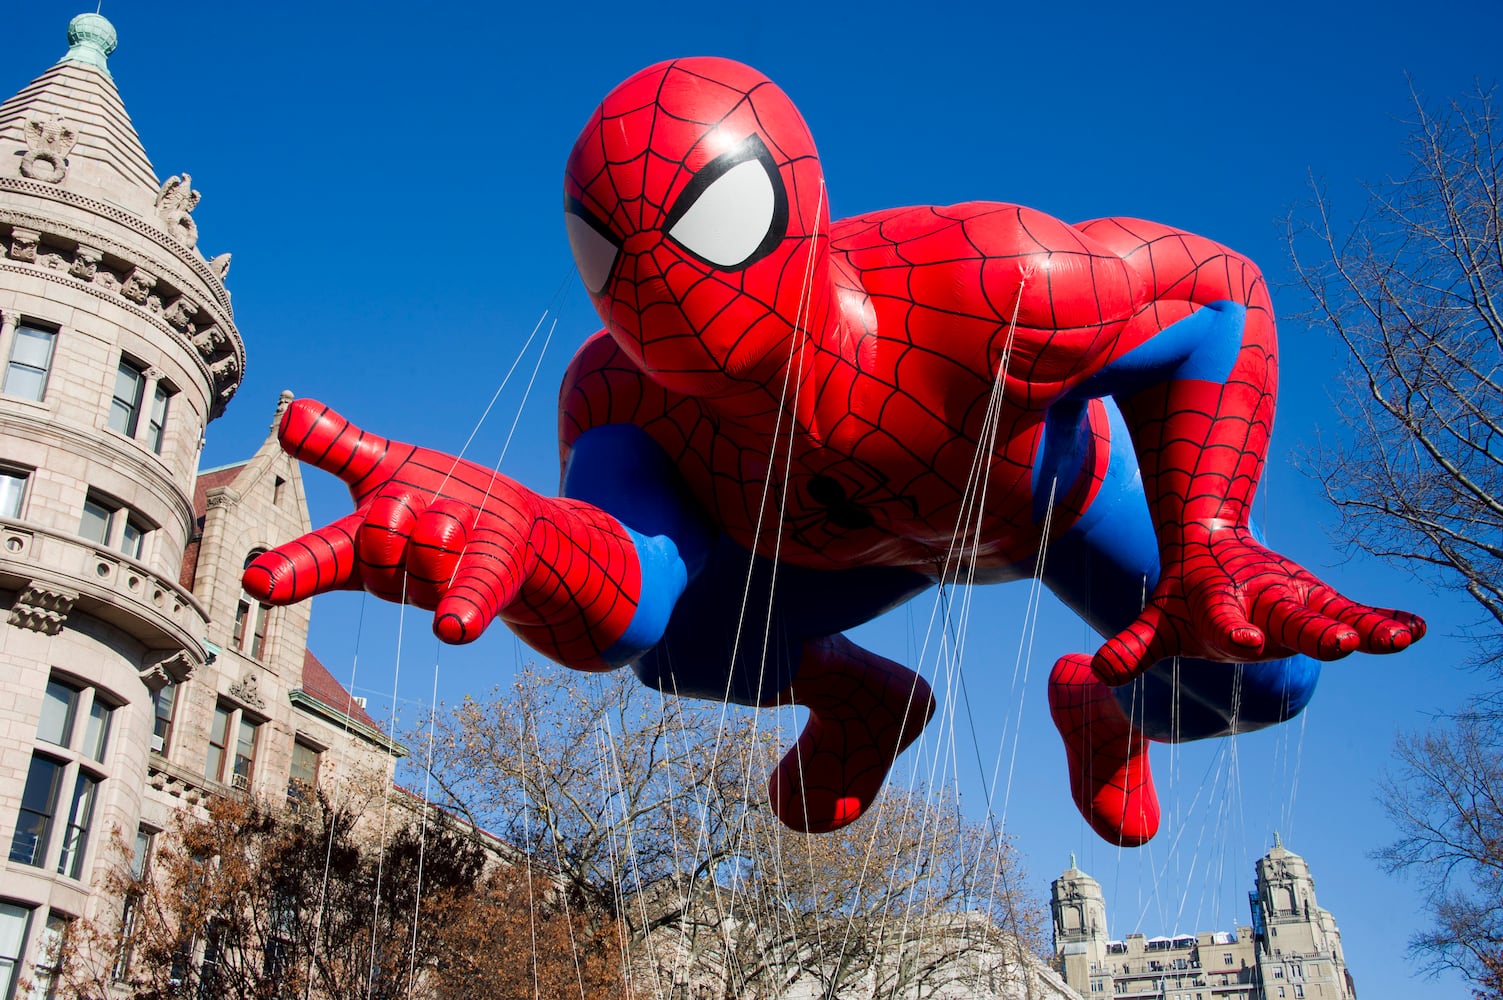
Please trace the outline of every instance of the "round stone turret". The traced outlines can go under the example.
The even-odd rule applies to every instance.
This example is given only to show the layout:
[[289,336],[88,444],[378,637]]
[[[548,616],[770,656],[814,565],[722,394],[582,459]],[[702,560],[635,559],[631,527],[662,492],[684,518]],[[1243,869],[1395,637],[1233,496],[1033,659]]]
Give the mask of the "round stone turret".
[[158,685],[203,663],[207,614],[180,579],[185,548],[195,529],[193,493],[203,432],[239,386],[246,358],[222,279],[226,258],[212,263],[199,251],[191,212],[198,198],[187,175],[158,181],[105,63],[118,41],[111,22],[92,12],[72,19],[64,58],[0,106],[0,611],[12,626],[51,638],[31,651],[42,674],[61,665],[116,705],[144,705],[143,680]]

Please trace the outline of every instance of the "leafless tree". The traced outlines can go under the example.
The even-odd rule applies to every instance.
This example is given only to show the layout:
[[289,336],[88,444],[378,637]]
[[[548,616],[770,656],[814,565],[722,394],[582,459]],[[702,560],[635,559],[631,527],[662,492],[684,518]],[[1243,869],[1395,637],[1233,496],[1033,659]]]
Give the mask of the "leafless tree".
[[1424,889],[1434,923],[1412,941],[1430,971],[1455,970],[1473,985],[1475,996],[1489,1000],[1503,999],[1503,714],[1495,710],[1476,710],[1455,714],[1424,735],[1401,738],[1398,745],[1399,768],[1386,779],[1382,791],[1384,806],[1404,836],[1377,854],[1389,872],[1412,874]]
[[781,827],[767,805],[763,782],[780,749],[766,718],[724,706],[660,697],[626,673],[589,677],[552,670],[526,673],[485,701],[468,700],[445,714],[435,725],[433,773],[452,808],[526,848],[584,896],[612,905],[621,922],[623,963],[638,994],[664,997],[775,998],[794,988],[826,997],[925,997],[965,976],[1022,979],[1037,967],[1024,952],[1037,947],[1042,909],[1024,898],[1020,863],[1009,843],[981,823],[964,818],[952,796],[889,788],[871,814],[839,833],[807,837]]
[[1404,564],[1435,585],[1464,590],[1485,613],[1475,635],[1482,660],[1503,661],[1503,183],[1503,154],[1491,90],[1480,90],[1435,110],[1416,95],[1407,146],[1411,167],[1406,175],[1369,187],[1365,212],[1350,226],[1336,222],[1338,209],[1318,188],[1309,218],[1292,217],[1288,240],[1297,274],[1313,298],[1312,325],[1333,329],[1349,351],[1346,377],[1337,391],[1342,432],[1313,450],[1306,462],[1342,515],[1338,532],[1350,546]]

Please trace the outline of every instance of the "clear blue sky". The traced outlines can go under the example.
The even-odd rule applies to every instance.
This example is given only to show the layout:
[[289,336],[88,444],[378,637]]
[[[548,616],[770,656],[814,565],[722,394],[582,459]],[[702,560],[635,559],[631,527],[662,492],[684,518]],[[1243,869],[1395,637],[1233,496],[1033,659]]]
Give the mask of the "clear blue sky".
[[[503,469],[540,490],[556,483],[553,400],[561,369],[595,322],[574,277],[559,211],[562,161],[586,117],[608,88],[636,69],[668,56],[717,53],[757,65],[795,98],[820,144],[835,216],[901,204],[993,199],[1025,203],[1070,220],[1132,214],[1192,229],[1238,248],[1263,264],[1282,315],[1298,311],[1278,228],[1314,171],[1344,213],[1360,208],[1360,182],[1399,171],[1409,75],[1423,93],[1440,99],[1499,76],[1503,7],[1494,0],[1350,4],[808,4],[687,5],[495,4],[224,4],[167,7],[105,2],[122,41],[110,67],[159,176],[189,171],[204,198],[195,213],[206,254],[235,253],[229,284],[249,356],[248,377],[225,417],[210,427],[205,467],[244,458],[263,438],[280,389],[324,399],[370,429],[451,450],[463,444],[538,316],[566,286],[565,309]],[[1253,863],[1277,832],[1312,864],[1321,904],[1335,912],[1362,1000],[1464,995],[1456,980],[1410,981],[1403,946],[1418,925],[1416,889],[1379,873],[1367,853],[1393,837],[1374,796],[1394,738],[1485,683],[1460,667],[1465,650],[1449,636],[1475,617],[1462,602],[1426,593],[1400,574],[1364,561],[1342,562],[1321,533],[1329,514],[1288,456],[1333,419],[1325,388],[1335,376],[1336,349],[1322,331],[1282,325],[1283,394],[1263,509],[1270,542],[1363,601],[1414,608],[1430,617],[1433,637],[1401,658],[1348,660],[1330,667],[1302,722],[1237,740],[1155,751],[1166,808],[1165,833],[1140,852],[1111,850],[1091,836],[1067,799],[1062,751],[1047,718],[1042,684],[1056,655],[1093,645],[1078,621],[1047,605],[1033,634],[1026,684],[1012,686],[1027,587],[976,592],[956,723],[962,786],[973,809],[984,797],[974,763],[1019,740],[1006,814],[1041,894],[1074,850],[1106,889],[1114,936],[1225,928],[1244,921]],[[504,633],[439,655],[422,616],[407,615],[397,688],[409,723],[434,686],[450,700],[505,679],[521,655]],[[397,616],[354,595],[320,600],[311,641],[336,676],[349,680],[359,636],[357,687],[378,705],[392,692]],[[0,92],[11,94],[61,56],[73,5],[40,0],[6,8]],[[884,652],[914,662],[930,606],[920,601],[862,636]],[[509,391],[482,427],[471,455],[492,461],[522,398]],[[315,471],[307,479],[315,521],[329,521],[348,509],[342,487]]]

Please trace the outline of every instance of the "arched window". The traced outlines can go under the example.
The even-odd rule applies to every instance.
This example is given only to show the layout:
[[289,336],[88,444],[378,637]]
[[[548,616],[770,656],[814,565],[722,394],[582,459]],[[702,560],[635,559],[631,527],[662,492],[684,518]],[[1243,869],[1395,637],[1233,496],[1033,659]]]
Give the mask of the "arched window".
[[[242,591],[237,602],[232,638],[234,648],[255,659],[261,659],[264,655],[271,609],[269,605],[258,601]],[[264,548],[252,549],[245,559],[244,566],[248,567],[251,562],[265,552]]]

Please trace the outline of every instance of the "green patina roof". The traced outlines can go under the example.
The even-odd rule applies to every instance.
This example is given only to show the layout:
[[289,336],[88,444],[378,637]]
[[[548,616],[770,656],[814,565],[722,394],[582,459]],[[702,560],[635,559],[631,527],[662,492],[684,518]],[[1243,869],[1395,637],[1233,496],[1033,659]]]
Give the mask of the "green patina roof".
[[99,14],[84,13],[76,16],[70,21],[67,34],[70,48],[59,62],[78,62],[93,66],[108,75],[107,56],[116,49],[118,41],[116,30],[108,20]]

